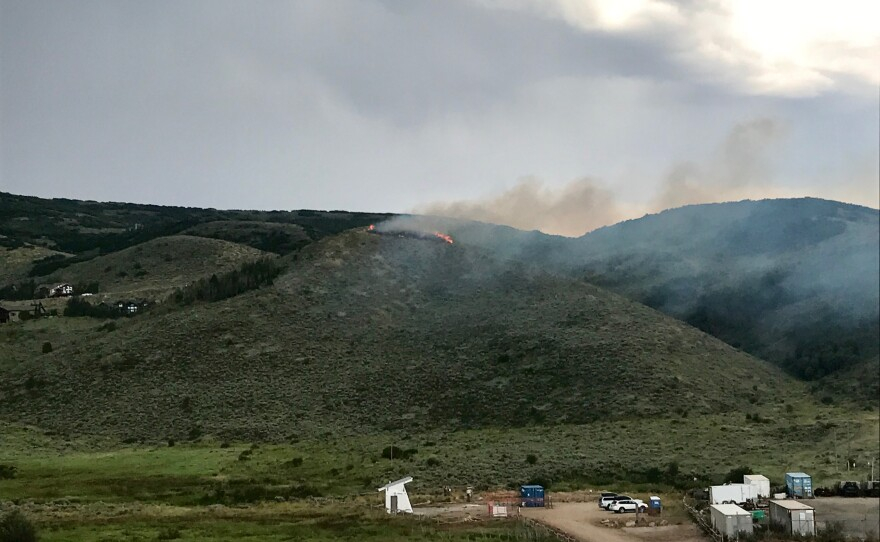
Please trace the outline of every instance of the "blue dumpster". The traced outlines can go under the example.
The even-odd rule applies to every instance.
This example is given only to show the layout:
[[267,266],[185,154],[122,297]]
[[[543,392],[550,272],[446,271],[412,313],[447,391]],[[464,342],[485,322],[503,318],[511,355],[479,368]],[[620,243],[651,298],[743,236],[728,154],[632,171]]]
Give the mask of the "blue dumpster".
[[521,501],[523,507],[544,507],[544,498],[545,494],[543,486],[537,485],[523,485],[520,489]]
[[791,472],[785,474],[786,490],[789,497],[796,498],[813,498],[811,476],[802,472]]

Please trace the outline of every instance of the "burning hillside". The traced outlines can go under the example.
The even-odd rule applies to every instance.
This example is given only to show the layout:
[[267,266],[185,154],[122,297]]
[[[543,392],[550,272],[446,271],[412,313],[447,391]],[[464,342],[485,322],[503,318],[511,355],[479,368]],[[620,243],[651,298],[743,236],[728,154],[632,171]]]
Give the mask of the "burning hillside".
[[437,231],[432,232],[424,231],[396,229],[379,229],[373,223],[367,228],[367,232],[379,235],[387,235],[405,238],[411,238],[425,240],[435,240],[442,241],[448,244],[453,244],[454,240],[450,235]]

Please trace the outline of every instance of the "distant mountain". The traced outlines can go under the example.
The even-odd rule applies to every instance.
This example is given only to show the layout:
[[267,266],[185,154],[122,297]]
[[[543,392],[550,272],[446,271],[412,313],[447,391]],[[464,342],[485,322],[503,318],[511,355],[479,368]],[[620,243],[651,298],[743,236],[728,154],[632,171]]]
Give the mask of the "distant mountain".
[[[801,378],[816,380],[832,374],[853,375],[878,355],[880,340],[880,255],[880,213],[874,209],[818,199],[784,199],[687,206],[606,227],[575,239],[521,231],[509,227],[442,218],[336,211],[236,211],[37,198],[0,193],[0,297],[26,291],[24,281],[56,280],[103,281],[109,286],[139,287],[177,268],[159,260],[145,265],[130,250],[141,243],[180,234],[216,239],[291,257],[314,242],[351,228],[379,223],[381,228],[427,232],[437,230],[452,234],[457,246],[478,247],[499,262],[510,262],[604,287],[693,325],[738,348],[779,365]],[[169,287],[197,280],[227,268],[193,265],[189,273],[177,273]],[[846,385],[844,378],[823,381]],[[122,268],[140,262],[143,269]],[[99,257],[119,262],[103,264]]]
[[108,326],[97,323],[56,340],[53,352],[35,356],[19,352],[38,352],[44,338],[37,330],[17,333],[15,343],[0,343],[17,362],[0,373],[0,417],[63,432],[106,434],[121,438],[180,438],[203,432],[239,438],[281,439],[346,432],[367,433],[388,430],[454,429],[589,422],[595,420],[727,412],[749,412],[773,397],[774,390],[800,385],[777,369],[670,317],[579,280],[545,274],[527,265],[502,261],[471,246],[357,230],[326,238],[303,249],[289,269],[269,286],[219,302],[145,314]]
[[154,239],[181,233],[238,242],[260,250],[283,254],[294,252],[311,242],[354,227],[363,226],[389,218],[391,214],[311,210],[277,211],[223,210],[138,204],[39,198],[0,192],[0,250],[15,251],[15,257],[0,258],[0,263],[7,259],[15,263],[15,270],[0,270],[0,288],[17,280],[48,275],[58,269],[105,254],[111,253]]
[[787,199],[688,206],[603,228],[573,242],[568,269],[593,283],[606,287],[681,319],[759,357],[773,361],[806,378],[818,378],[877,355],[880,336],[880,215],[875,209],[818,199]]
[[521,231],[501,226],[432,217],[400,217],[392,219],[393,227],[422,229],[443,228],[463,243],[477,245],[503,258],[526,262],[549,271],[586,280],[657,309],[693,325],[737,347],[782,366],[799,377],[814,380],[877,356],[880,339],[880,255],[880,213],[874,209],[831,201],[808,198],[753,201],[686,206],[603,228],[574,239]]

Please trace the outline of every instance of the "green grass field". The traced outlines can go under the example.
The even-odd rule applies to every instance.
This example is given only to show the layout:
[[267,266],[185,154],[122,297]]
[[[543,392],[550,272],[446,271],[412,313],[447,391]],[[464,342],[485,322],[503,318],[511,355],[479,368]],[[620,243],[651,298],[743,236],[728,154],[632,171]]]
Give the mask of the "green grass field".
[[273,505],[234,510],[151,509],[109,517],[91,516],[42,520],[41,537],[42,542],[113,541],[132,542],[162,540],[206,541],[227,540],[280,541],[305,540],[317,542],[338,540],[390,542],[401,541],[551,541],[555,539],[545,533],[513,520],[501,520],[470,522],[442,522],[412,517],[389,517],[384,512],[358,505],[351,506],[329,505]]
[[[815,486],[830,485],[846,476],[845,460],[848,456],[863,465],[878,454],[878,417],[875,410],[854,418],[851,412],[831,406],[790,413],[781,405],[759,422],[750,422],[740,415],[666,419],[648,418],[581,425],[423,433],[415,436],[398,433],[306,440],[291,444],[222,443],[210,437],[176,444],[126,445],[82,438],[72,441],[12,425],[3,425],[0,463],[15,466],[16,478],[0,481],[0,494],[4,500],[22,499],[43,502],[65,499],[77,502],[140,502],[184,505],[252,503],[277,498],[331,498],[375,495],[376,487],[399,476],[414,475],[413,492],[433,499],[442,493],[441,487],[512,488],[529,481],[539,481],[555,490],[569,490],[626,482],[635,489],[666,489],[668,479],[656,477],[675,462],[680,478],[697,477],[702,484],[717,481],[729,470],[742,464],[766,475],[778,486],[785,471],[802,470],[813,474]],[[408,456],[392,460],[382,456],[384,448],[393,445]]]

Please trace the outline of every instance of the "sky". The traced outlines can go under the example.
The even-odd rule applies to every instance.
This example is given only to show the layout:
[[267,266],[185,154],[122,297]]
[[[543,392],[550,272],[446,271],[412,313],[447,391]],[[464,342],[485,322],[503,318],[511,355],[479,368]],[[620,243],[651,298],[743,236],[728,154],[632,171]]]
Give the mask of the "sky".
[[221,0],[94,1],[0,0],[0,191],[39,196],[223,208],[347,210],[434,213],[482,220],[574,236],[603,225],[684,204],[772,197],[820,197],[879,207],[880,187],[880,2],[788,0]]

